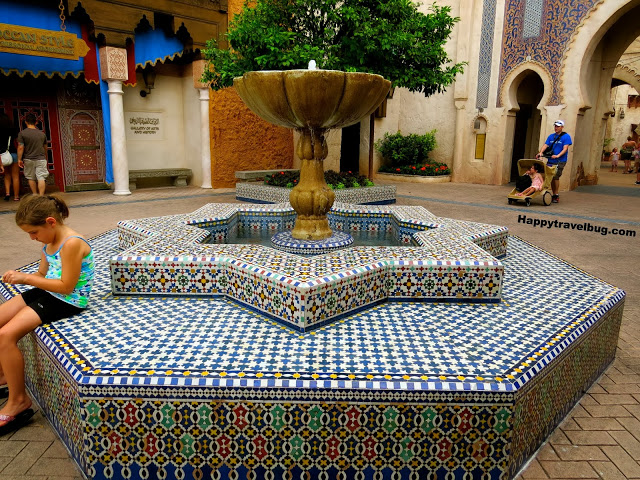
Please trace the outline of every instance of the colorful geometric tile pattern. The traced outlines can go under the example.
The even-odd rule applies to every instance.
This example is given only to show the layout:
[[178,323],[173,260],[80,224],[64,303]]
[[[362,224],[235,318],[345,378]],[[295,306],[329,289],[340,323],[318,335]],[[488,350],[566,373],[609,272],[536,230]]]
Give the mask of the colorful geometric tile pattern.
[[332,251],[310,258],[254,244],[204,244],[208,237],[221,242],[234,229],[275,232],[293,225],[296,216],[289,204],[263,205],[247,205],[209,204],[190,214],[118,222],[118,231],[123,252],[111,259],[111,283],[113,293],[119,295],[208,295],[227,296],[301,331],[309,331],[349,313],[369,307],[385,300],[496,302],[500,300],[503,266],[496,258],[505,255],[508,230],[504,227],[438,218],[422,207],[397,206],[379,207],[336,203],[329,214],[329,222],[337,235],[355,231],[375,232],[388,231],[407,247],[354,247]]
[[[396,202],[396,186],[392,185],[384,185],[362,188],[351,188],[334,190],[335,198],[336,202],[355,204],[374,205],[381,205],[392,204]],[[236,184],[236,199],[254,203],[288,203],[291,189],[283,187],[276,187],[254,182],[242,182]]]
[[511,478],[614,356],[625,293],[518,239],[510,237],[508,254],[504,259],[503,300],[498,304],[386,303],[304,334],[288,329],[230,301],[211,297],[113,297],[109,285],[109,260],[119,248],[115,231],[93,240],[98,277],[88,312],[38,329],[20,344],[25,353],[29,386],[85,473],[95,479],[156,478],[359,478]]
[[540,32],[539,36],[525,38],[524,33],[530,34],[530,29],[525,28],[525,15],[527,11],[524,5],[525,0],[507,0],[505,6],[504,27],[502,42],[502,50],[497,100],[497,106],[502,107],[500,92],[507,76],[517,66],[528,61],[534,62],[547,70],[553,83],[552,90],[548,105],[558,105],[564,101],[560,98],[560,82],[562,78],[561,73],[563,66],[563,57],[569,41],[581,22],[602,0],[549,0],[543,3]]

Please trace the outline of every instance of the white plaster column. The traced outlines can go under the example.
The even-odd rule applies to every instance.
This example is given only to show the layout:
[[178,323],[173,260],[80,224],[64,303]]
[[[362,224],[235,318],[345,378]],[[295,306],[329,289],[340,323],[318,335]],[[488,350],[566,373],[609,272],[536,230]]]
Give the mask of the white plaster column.
[[100,51],[100,68],[102,80],[107,81],[109,99],[112,157],[112,164],[114,180],[114,195],[130,195],[129,184],[129,170],[126,143],[122,84],[128,77],[127,56],[125,48],[103,47]]
[[122,88],[123,82],[119,80],[108,80],[108,88],[110,111],[111,141],[112,151],[112,164],[114,179],[114,195],[130,195],[129,184],[129,172],[127,152],[126,148],[125,125],[123,103],[123,92]]
[[200,108],[201,153],[202,175],[202,183],[201,188],[208,189],[212,189],[211,180],[211,163],[210,140],[209,98],[210,87],[206,87],[204,88],[199,88]]
[[197,60],[192,63],[193,86],[199,91],[200,107],[200,125],[201,141],[200,146],[202,183],[201,188],[208,189],[212,189],[211,179],[212,175],[211,168],[211,154],[210,131],[209,103],[210,99],[210,84],[202,81],[203,75],[206,69],[206,65],[204,60]]

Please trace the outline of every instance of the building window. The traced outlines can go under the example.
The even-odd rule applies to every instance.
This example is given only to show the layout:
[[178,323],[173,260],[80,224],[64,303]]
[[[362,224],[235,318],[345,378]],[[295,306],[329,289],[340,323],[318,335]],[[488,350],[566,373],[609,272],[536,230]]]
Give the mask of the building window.
[[534,38],[540,36],[543,10],[544,4],[543,0],[526,0],[525,5],[524,19],[523,34],[523,38]]
[[477,135],[476,133],[475,154],[475,159],[478,160],[484,160],[486,134],[482,133],[478,133]]

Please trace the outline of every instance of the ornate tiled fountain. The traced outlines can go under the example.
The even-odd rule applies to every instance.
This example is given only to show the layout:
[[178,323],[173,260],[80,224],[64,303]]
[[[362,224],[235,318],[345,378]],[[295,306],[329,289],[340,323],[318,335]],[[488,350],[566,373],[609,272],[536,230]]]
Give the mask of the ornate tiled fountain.
[[[292,227],[296,214],[288,203],[267,206],[210,204],[192,213],[119,222],[117,229],[92,240],[98,272],[90,309],[80,315],[40,328],[22,341],[29,388],[76,461],[89,478],[175,479],[511,479],[614,357],[624,302],[624,292],[517,238],[502,227],[436,217],[422,207],[333,205],[326,223],[336,233],[385,230],[403,246],[356,246],[333,250],[325,243],[323,253],[307,257],[261,245],[222,244],[235,231],[267,230],[275,232]],[[8,298],[22,289],[0,284],[1,295]]]
[[[443,478],[512,478],[614,357],[625,293],[507,233],[503,227],[439,218],[419,207],[357,207],[337,204],[329,215],[331,227],[351,230],[395,228],[407,247],[354,247],[307,258],[258,245],[201,244],[207,238],[219,239],[233,229],[279,228],[293,221],[289,205],[211,205],[188,214],[121,222],[118,229],[91,240],[97,256],[98,280],[89,311],[39,329],[23,341],[29,389],[88,478]],[[13,286],[1,286],[5,299],[20,291]]]

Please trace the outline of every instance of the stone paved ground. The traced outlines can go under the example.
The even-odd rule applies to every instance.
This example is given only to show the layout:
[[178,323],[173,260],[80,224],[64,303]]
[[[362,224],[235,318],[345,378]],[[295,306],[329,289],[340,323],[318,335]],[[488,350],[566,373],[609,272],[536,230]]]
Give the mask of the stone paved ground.
[[[510,232],[535,244],[626,291],[627,295],[616,359],[599,381],[587,392],[565,421],[559,426],[529,465],[519,474],[519,479],[545,479],[596,478],[609,479],[640,478],[640,187],[632,186],[631,175],[602,174],[601,179],[613,186],[582,187],[575,191],[562,193],[561,203],[548,206],[507,206],[506,195],[512,187],[450,184],[423,185],[398,183],[398,203],[422,205],[437,215],[509,226]],[[107,192],[72,193],[65,196],[72,206],[69,224],[87,236],[93,236],[113,228],[118,220],[177,213],[194,210],[207,202],[235,202],[232,189],[208,191],[193,187],[141,189],[126,197],[117,197]],[[0,479],[45,480],[82,479],[81,475],[46,420],[38,413],[31,424],[17,432],[0,438]],[[0,201],[0,258],[0,272],[38,259],[39,246],[27,241],[27,237],[13,224],[14,203]],[[544,230],[517,222],[520,215],[543,219],[588,222],[594,225],[634,230],[637,236],[633,238],[556,229]]]

